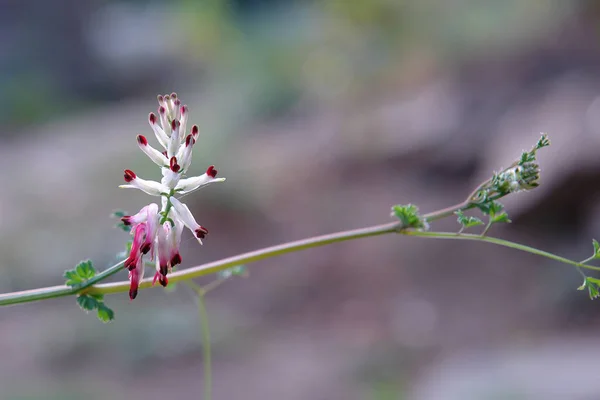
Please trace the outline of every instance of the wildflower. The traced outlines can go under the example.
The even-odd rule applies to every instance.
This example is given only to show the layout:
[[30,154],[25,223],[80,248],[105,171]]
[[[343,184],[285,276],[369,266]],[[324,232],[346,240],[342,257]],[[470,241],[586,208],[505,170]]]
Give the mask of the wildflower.
[[189,134],[185,135],[188,116],[188,109],[186,105],[182,105],[176,93],[169,95],[158,95],[158,116],[150,112],[148,120],[158,142],[165,151],[160,151],[149,144],[147,138],[141,134],[137,136],[138,147],[161,169],[162,177],[160,182],[142,179],[129,169],[124,171],[125,184],[119,187],[138,189],[152,196],[160,196],[162,206],[152,203],[142,208],[137,214],[122,217],[122,221],[126,226],[130,226],[133,239],[130,253],[123,266],[129,270],[130,288],[129,295],[132,300],[137,296],[139,284],[143,277],[145,264],[144,257],[148,257],[155,261],[156,269],[153,284],[157,281],[163,286],[169,285],[167,275],[175,265],[180,264],[182,260],[179,249],[183,227],[190,229],[200,244],[208,233],[207,229],[197,223],[189,208],[174,196],[190,193],[214,182],[223,182],[226,178],[216,178],[218,172],[213,165],[209,166],[204,174],[194,177],[184,177],[191,164],[192,151],[200,132],[196,125],[192,126]]

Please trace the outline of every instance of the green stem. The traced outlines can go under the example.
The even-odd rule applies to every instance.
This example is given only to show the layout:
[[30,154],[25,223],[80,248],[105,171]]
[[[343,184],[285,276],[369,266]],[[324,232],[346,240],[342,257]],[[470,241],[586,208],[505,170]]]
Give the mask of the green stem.
[[202,335],[202,347],[204,363],[203,369],[204,371],[204,400],[210,400],[212,397],[212,371],[211,342],[209,324],[208,315],[205,302],[205,293],[198,290],[198,306]]
[[489,218],[489,220],[487,224],[484,229],[480,235],[481,236],[485,236],[491,227],[493,222],[491,218]]
[[61,285],[37,289],[13,292],[0,295],[0,305],[9,305],[42,300],[76,294],[120,271],[125,260],[123,260],[95,276],[82,284],[71,287],[72,286]]
[[[349,240],[394,233],[403,228],[399,221],[390,223],[314,237],[286,243],[254,251],[208,263],[184,270],[178,271],[169,275],[169,282],[183,281],[219,272],[240,264],[247,264],[271,257],[311,248]],[[119,271],[122,267],[123,260],[117,264],[102,272],[80,287],[72,287],[63,285],[9,293],[0,294],[0,306],[16,304],[72,295],[78,292],[105,294],[124,292],[128,291],[129,285],[127,281],[115,283],[95,285],[101,280]],[[142,280],[139,288],[148,288],[152,286],[152,278]],[[436,218],[436,212],[428,215],[432,220]]]
[[[318,236],[273,246],[193,267],[188,269],[175,272],[168,277],[170,282],[184,281],[219,272],[238,265],[243,265],[285,254],[340,242],[401,232],[414,235],[426,236],[432,234],[428,232],[405,232],[400,222],[390,223]],[[78,293],[105,294],[124,292],[129,290],[129,281],[104,284],[96,284],[121,269],[121,262],[101,273],[81,286],[73,288],[63,285],[10,293],[0,294],[0,306],[29,302],[71,295]],[[507,242],[492,238],[461,234],[458,238],[465,239],[486,241],[515,248],[552,258],[559,261],[574,265],[580,265],[585,268],[596,269],[596,267],[584,266],[580,263],[524,246]],[[476,206],[472,203],[465,201],[451,207],[423,215],[424,219],[429,222],[452,216],[458,210],[467,210]],[[139,288],[148,288],[152,286],[152,278],[147,278],[140,283]],[[455,233],[447,234],[457,238]]]
[[600,267],[591,266],[584,263],[577,262],[554,254],[528,246],[498,238],[469,234],[461,234],[449,232],[430,232],[408,231],[402,231],[401,233],[410,236],[414,236],[430,238],[445,239],[453,239],[462,240],[481,241],[515,249],[548,258],[559,262],[572,265],[579,268],[600,271]]

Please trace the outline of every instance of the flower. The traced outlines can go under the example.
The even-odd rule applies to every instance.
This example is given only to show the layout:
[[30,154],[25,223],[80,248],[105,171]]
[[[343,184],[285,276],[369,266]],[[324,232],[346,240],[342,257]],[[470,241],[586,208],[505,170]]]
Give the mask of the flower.
[[150,145],[146,137],[142,135],[137,136],[138,147],[161,169],[162,177],[160,182],[142,179],[129,169],[124,170],[125,184],[118,187],[138,189],[152,196],[160,196],[161,206],[155,203],[144,206],[137,214],[124,216],[120,219],[126,226],[130,226],[133,239],[130,253],[124,264],[129,271],[130,287],[129,296],[132,301],[137,295],[139,284],[143,277],[145,264],[144,257],[148,257],[155,261],[156,271],[153,281],[153,285],[158,281],[163,287],[168,285],[167,275],[175,265],[180,264],[182,260],[179,249],[183,227],[190,229],[201,245],[208,232],[206,228],[198,224],[188,207],[174,196],[193,192],[211,183],[225,181],[225,178],[217,178],[217,171],[213,165],[209,166],[203,175],[192,177],[184,177],[191,164],[192,151],[199,135],[198,125],[192,126],[189,134],[185,135],[188,113],[187,105],[183,105],[175,92],[170,95],[158,95],[158,116],[150,112],[148,120],[158,142],[165,151],[160,151]]

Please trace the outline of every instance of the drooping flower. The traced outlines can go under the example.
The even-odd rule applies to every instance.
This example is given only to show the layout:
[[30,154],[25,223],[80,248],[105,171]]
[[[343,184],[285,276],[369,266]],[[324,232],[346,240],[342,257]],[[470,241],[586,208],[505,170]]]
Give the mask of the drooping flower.
[[189,134],[185,134],[188,117],[188,107],[182,104],[175,92],[170,95],[158,95],[158,116],[150,112],[148,120],[158,142],[164,151],[152,147],[145,136],[137,135],[138,146],[161,170],[162,177],[160,182],[142,179],[129,169],[124,171],[125,184],[120,188],[136,188],[150,195],[161,197],[161,207],[154,203],[143,207],[137,214],[122,217],[123,224],[131,227],[133,238],[131,251],[124,265],[129,271],[130,287],[129,295],[132,300],[137,296],[139,284],[143,277],[145,264],[144,257],[148,257],[155,261],[156,269],[153,284],[157,281],[163,286],[169,285],[167,275],[174,266],[182,262],[179,247],[184,226],[190,229],[200,244],[208,233],[207,229],[197,223],[189,208],[174,196],[190,193],[214,182],[223,182],[226,178],[217,178],[217,171],[213,165],[209,166],[203,175],[192,177],[185,177],[191,163],[193,147],[199,135],[198,125],[192,126]]

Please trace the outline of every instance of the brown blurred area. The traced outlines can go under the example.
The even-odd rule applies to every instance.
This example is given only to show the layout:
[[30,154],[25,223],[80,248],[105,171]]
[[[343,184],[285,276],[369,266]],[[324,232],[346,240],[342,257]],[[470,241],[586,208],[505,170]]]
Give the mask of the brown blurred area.
[[[199,221],[211,231],[202,248],[185,236],[183,268],[290,240],[387,222],[392,204],[415,203],[426,213],[461,201],[479,182],[510,163],[547,131],[553,145],[540,153],[541,187],[505,200],[513,224],[492,228],[492,234],[576,259],[587,258],[600,228],[598,199],[600,132],[600,6],[593,0],[566,1],[266,0],[148,1],[0,0],[0,180],[0,291],[5,292],[61,283],[61,272],[88,257],[101,269],[112,264],[128,238],[108,216],[115,208],[134,212],[151,201],[144,193],[118,189],[125,167],[148,179],[160,178],[155,166],[136,148],[135,134],[152,135],[145,118],[156,108],[156,94],[176,91],[190,109],[190,122],[200,124],[201,134],[192,165],[196,173],[213,163],[227,180],[185,198]],[[249,265],[250,277],[233,279],[207,298],[211,324],[215,399],[418,399],[598,399],[600,386],[594,364],[600,353],[599,306],[576,288],[581,284],[578,273],[566,265],[493,245],[383,236],[312,249]],[[106,298],[117,319],[107,326],[78,309],[73,297],[0,308],[0,399],[202,399],[202,352],[198,314],[192,294],[181,284],[174,291],[144,290],[133,303],[123,293]],[[435,230],[458,230],[452,218],[433,224]]]

